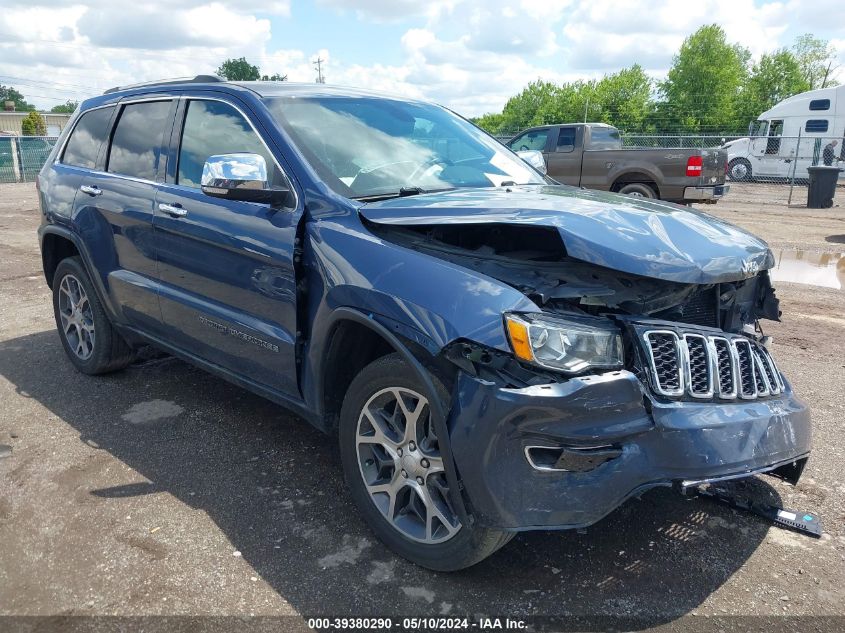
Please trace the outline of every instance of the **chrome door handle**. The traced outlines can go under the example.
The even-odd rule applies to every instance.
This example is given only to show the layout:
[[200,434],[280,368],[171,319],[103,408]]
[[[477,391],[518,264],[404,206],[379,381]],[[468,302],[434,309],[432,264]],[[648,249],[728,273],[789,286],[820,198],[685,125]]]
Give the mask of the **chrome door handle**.
[[158,206],[159,210],[168,214],[174,217],[185,217],[188,213],[186,209],[185,209],[180,206],[167,204],[165,203],[160,203]]
[[95,186],[82,185],[79,189],[84,193],[93,196],[98,196],[102,194],[102,190]]

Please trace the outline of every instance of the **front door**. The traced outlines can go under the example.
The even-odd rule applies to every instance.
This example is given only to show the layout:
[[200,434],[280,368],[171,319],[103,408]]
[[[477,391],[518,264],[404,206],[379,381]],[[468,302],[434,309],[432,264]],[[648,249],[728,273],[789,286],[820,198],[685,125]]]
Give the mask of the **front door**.
[[169,341],[175,346],[249,380],[295,397],[298,393],[295,353],[296,333],[296,282],[294,270],[294,251],[297,228],[301,215],[300,209],[273,208],[267,204],[225,200],[204,194],[200,188],[203,165],[209,156],[244,152],[262,155],[276,184],[286,183],[287,177],[239,104],[218,100],[183,98],[177,116],[172,145],[177,148],[178,163],[157,195],[155,221],[162,314]]
[[[771,120],[767,137],[756,139],[755,144],[758,165],[753,174],[768,177],[787,177],[791,170],[794,153],[794,147],[787,147],[790,143],[790,139],[783,138],[783,120]],[[791,139],[793,146],[796,139]]]

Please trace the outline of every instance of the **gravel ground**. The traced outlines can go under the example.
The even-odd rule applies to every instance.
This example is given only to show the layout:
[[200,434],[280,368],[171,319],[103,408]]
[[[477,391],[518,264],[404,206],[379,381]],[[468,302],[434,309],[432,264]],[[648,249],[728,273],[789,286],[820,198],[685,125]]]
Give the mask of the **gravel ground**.
[[[845,615],[845,526],[842,386],[845,373],[845,292],[795,283],[777,283],[785,321],[769,326],[779,363],[814,410],[814,453],[798,488],[758,478],[742,488],[755,498],[783,499],[784,505],[821,514],[826,532],[817,540],[769,526],[760,518],[703,500],[686,500],[666,490],[651,491],[584,532],[523,533],[492,558],[469,570],[449,575],[428,572],[391,555],[373,538],[348,500],[339,473],[333,441],[275,405],[171,358],[146,358],[121,373],[94,378],[75,373],[59,345],[34,233],[39,219],[32,185],[1,185],[0,204],[0,444],[10,445],[13,453],[0,461],[0,614],[13,615],[467,615],[596,614],[644,617],[671,624],[683,615]],[[841,207],[820,211],[785,207],[787,188],[774,185],[735,185],[727,199],[702,209],[763,235],[777,252],[827,253],[827,265],[845,248],[845,214]]]

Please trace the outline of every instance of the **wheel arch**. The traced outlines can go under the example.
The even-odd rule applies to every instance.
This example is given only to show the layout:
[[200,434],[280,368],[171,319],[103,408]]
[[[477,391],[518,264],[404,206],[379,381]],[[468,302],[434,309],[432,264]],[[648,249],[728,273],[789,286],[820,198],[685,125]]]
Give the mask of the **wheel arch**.
[[646,171],[638,170],[632,170],[617,175],[611,186],[610,191],[617,192],[625,185],[635,183],[641,183],[650,186],[655,192],[658,198],[661,197],[659,185],[657,183],[657,178],[652,174]]
[[[401,325],[396,323],[390,328],[372,315],[347,307],[339,307],[332,312],[328,336],[321,355],[321,363],[315,374],[323,427],[327,432],[335,432],[339,418],[340,406],[352,380],[363,367],[380,357],[393,353],[398,353],[417,375],[431,396],[430,405],[433,410],[437,436],[441,442],[445,471],[450,490],[454,491],[453,502],[459,517],[466,525],[470,522],[460,490],[459,479],[452,455],[447,422],[449,411],[445,403],[435,396],[437,391],[432,380],[432,371],[437,374],[438,358],[428,351],[423,341],[415,341],[404,333]],[[356,349],[361,350],[357,359],[349,356]]]
[[81,252],[76,240],[70,232],[65,232],[57,230],[45,230],[41,236],[41,245],[42,267],[47,284],[52,290],[55,272],[60,262],[67,257],[76,256],[81,256]]
[[72,231],[64,227],[53,224],[41,226],[38,231],[41,250],[43,270],[48,287],[52,289],[54,275],[59,263],[65,258],[71,256],[78,256],[94,286],[95,291],[100,302],[113,324],[117,324],[119,321],[111,303],[106,289],[100,276],[92,265],[92,260],[89,252],[81,238]]

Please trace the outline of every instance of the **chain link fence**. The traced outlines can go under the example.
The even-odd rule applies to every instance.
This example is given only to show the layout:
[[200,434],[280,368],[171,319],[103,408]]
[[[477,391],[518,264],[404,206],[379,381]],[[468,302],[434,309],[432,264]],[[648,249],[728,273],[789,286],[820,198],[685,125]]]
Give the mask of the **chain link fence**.
[[46,161],[56,142],[58,137],[16,136],[0,136],[0,183],[32,182]]
[[732,141],[742,137],[736,136],[700,135],[684,134],[644,135],[621,133],[624,148],[696,148],[705,149],[718,148],[727,142]]

